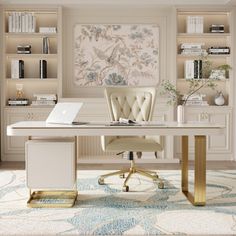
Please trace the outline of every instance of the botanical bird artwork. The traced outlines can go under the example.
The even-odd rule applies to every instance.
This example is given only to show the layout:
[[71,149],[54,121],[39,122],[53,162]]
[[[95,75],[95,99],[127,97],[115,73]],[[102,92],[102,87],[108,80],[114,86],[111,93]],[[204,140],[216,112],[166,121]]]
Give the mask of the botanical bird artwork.
[[115,25],[107,24],[76,24],[74,31],[74,80],[76,85],[81,86],[145,86],[158,84],[159,78],[159,27],[154,24],[136,24],[138,25],[122,24]]

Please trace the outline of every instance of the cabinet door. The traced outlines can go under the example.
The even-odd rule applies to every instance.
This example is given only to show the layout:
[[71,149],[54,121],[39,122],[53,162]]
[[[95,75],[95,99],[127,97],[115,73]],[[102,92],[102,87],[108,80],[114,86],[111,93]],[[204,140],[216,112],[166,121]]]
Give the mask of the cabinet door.
[[7,125],[8,125],[21,121],[29,120],[29,114],[26,112],[22,111],[18,111],[12,112],[13,111],[8,112],[8,110],[5,114],[5,118],[4,139],[4,154],[8,154],[15,153],[23,154],[24,152],[24,144],[27,139],[27,137],[15,136],[14,137],[6,135],[6,129]]
[[230,113],[210,113],[209,116],[209,122],[214,123],[216,123],[222,125],[226,127],[225,134],[214,136],[210,136],[208,139],[208,151],[212,153],[221,153],[230,152],[231,150],[231,143],[230,139],[231,133],[229,126],[230,128],[231,118]]
[[214,123],[225,126],[226,128],[225,133],[221,135],[213,136],[208,136],[207,143],[207,152],[210,153],[222,153],[229,152],[230,150],[230,128],[229,130],[230,123],[230,113],[229,111],[225,112],[219,111],[209,111],[203,110],[202,112],[194,111],[189,111],[187,114],[187,120],[190,121],[190,120],[194,121],[207,122]]
[[[232,111],[229,109],[224,111],[216,109],[204,109],[198,110],[200,109],[186,109],[185,117],[188,122],[207,122],[219,124],[225,126],[225,133],[221,135],[208,136],[207,141],[207,160],[229,160],[232,158],[231,141],[232,143],[231,136],[231,131],[230,129],[232,121],[231,122]],[[181,138],[176,136],[175,141],[175,150],[177,155],[181,160]],[[192,135],[189,139],[189,145],[190,159],[194,159],[194,138]]]
[[20,161],[24,160],[24,148],[25,142],[27,139],[27,137],[7,136],[6,133],[6,126],[20,121],[35,120],[45,120],[50,112],[52,110],[50,109],[29,109],[25,110],[17,109],[10,109],[12,110],[7,110],[5,113],[5,122],[3,142],[3,160],[8,160],[8,159],[16,161]]

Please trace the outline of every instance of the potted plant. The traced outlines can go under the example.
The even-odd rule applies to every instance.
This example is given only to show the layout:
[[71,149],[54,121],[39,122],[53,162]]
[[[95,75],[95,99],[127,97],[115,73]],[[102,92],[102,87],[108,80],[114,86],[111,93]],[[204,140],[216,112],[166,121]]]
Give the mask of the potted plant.
[[229,64],[224,64],[217,67],[218,70],[223,70],[225,73],[225,77],[228,78],[229,78],[229,70],[233,69],[232,68]]
[[163,80],[161,83],[161,89],[160,94],[166,96],[167,98],[167,104],[172,105],[177,105],[177,121],[180,123],[184,123],[184,107],[189,99],[195,94],[199,92],[202,88],[207,87],[214,90],[216,87],[215,79],[211,79],[210,78],[206,79],[188,79],[189,85],[189,89],[186,95],[185,96],[178,90],[177,90],[176,86],[171,83],[171,82],[167,80]]
[[[189,83],[188,90],[185,95],[185,96],[178,90],[177,90],[176,86],[171,83],[171,82],[167,80],[163,80],[160,87],[161,89],[160,93],[161,95],[165,95],[167,98],[167,104],[173,105],[177,105],[177,120],[180,124],[184,122],[184,107],[192,96],[197,94],[198,93],[199,93],[202,88],[209,88],[213,90],[217,87],[216,80],[219,80],[220,78],[216,76],[217,77],[212,77],[210,76],[212,72],[212,63],[208,60],[206,56],[202,56],[201,59],[203,62],[202,74],[204,79],[198,79],[194,78],[185,80]],[[225,65],[218,66],[217,69],[220,70],[225,70],[227,73],[231,68],[231,66],[227,64],[223,64]]]

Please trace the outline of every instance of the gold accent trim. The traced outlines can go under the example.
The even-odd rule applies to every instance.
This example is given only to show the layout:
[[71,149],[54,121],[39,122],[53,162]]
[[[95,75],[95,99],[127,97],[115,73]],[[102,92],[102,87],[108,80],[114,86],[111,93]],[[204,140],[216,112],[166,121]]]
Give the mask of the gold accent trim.
[[76,179],[75,184],[75,189],[77,192],[77,165],[78,151],[78,138],[76,135],[74,138],[75,151],[74,149],[75,153],[74,152],[75,157],[74,155],[75,161],[74,159],[75,163],[75,181]]
[[163,184],[162,180],[159,177],[156,172],[142,169],[141,168],[137,168],[134,160],[131,160],[131,165],[129,169],[125,169],[118,171],[110,173],[103,175],[100,176],[101,179],[108,178],[106,177],[117,175],[121,175],[127,173],[129,173],[128,174],[123,184],[123,187],[126,187],[127,183],[129,180],[131,176],[131,175],[136,173],[146,177],[149,178],[150,178],[154,181],[156,181],[158,180]]
[[33,192],[32,192],[28,201],[27,202],[27,206],[33,208],[68,208],[73,207],[76,201],[77,195],[77,191],[35,191]]
[[206,203],[206,136],[201,135],[199,136],[195,136],[195,163],[194,184],[194,194],[190,193],[188,190],[188,137],[186,136],[182,136],[182,191],[191,203],[196,206],[204,206]]
[[194,192],[194,199],[195,205],[205,205],[206,199],[206,136],[195,136],[195,173]]
[[182,191],[188,191],[188,136],[182,136],[182,159],[181,163],[182,173]]

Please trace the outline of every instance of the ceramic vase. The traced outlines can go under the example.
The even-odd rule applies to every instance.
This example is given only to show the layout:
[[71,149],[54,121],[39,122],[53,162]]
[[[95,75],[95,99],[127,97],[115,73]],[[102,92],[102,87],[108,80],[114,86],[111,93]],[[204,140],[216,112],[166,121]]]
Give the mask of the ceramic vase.
[[184,107],[183,105],[178,105],[177,108],[177,122],[181,124],[183,124],[185,122]]
[[216,105],[221,106],[225,104],[225,99],[222,93],[223,92],[219,92],[215,97],[214,101]]

